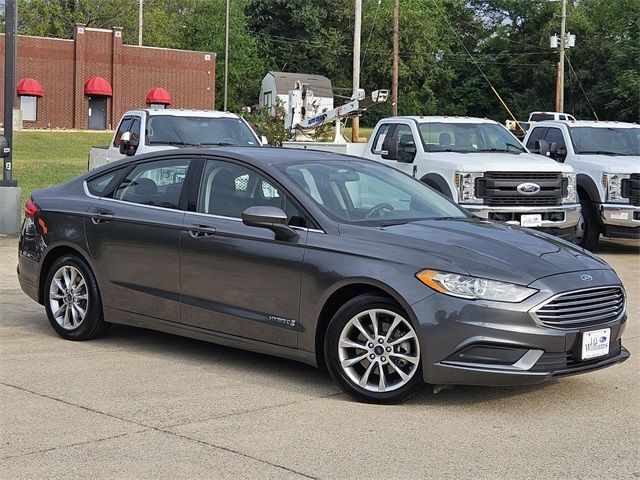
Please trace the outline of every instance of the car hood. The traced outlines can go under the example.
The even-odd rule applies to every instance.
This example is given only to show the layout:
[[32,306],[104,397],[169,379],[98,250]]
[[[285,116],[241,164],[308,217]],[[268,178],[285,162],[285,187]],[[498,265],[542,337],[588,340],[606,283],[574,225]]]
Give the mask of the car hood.
[[596,168],[602,169],[603,172],[608,173],[625,174],[640,173],[640,156],[623,156],[607,155],[579,154],[577,157],[581,165],[590,165]]
[[474,172],[499,171],[504,172],[510,171],[515,172],[561,172],[570,173],[574,171],[569,165],[563,164],[544,156],[528,153],[515,154],[495,152],[461,153],[453,152],[430,152],[429,155],[430,160],[455,163],[457,171]]
[[583,249],[558,238],[533,230],[492,222],[473,219],[455,219],[451,220],[426,220],[376,229],[340,225],[341,236],[363,237],[371,241],[407,248],[413,251],[411,261],[415,263],[416,271],[422,268],[436,268],[448,264],[459,268],[458,272],[480,277],[527,285],[543,277],[569,272],[602,269],[610,269],[606,262]]

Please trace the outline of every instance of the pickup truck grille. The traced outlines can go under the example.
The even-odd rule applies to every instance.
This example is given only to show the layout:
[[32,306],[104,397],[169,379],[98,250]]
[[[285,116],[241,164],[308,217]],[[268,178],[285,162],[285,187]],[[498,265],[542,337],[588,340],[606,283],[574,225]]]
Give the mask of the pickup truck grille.
[[622,287],[599,287],[560,294],[533,311],[538,320],[545,325],[558,328],[578,328],[601,324],[617,319],[624,311],[625,301]]
[[[483,198],[486,205],[499,206],[519,205],[524,206],[550,206],[559,205],[567,192],[567,181],[560,172],[488,172],[482,177],[476,180],[476,197]],[[534,183],[540,186],[540,191],[533,194],[524,194],[518,191],[517,187],[524,183]]]
[[636,206],[640,206],[640,173],[631,174],[630,178],[622,181],[622,196],[630,199],[630,204]]

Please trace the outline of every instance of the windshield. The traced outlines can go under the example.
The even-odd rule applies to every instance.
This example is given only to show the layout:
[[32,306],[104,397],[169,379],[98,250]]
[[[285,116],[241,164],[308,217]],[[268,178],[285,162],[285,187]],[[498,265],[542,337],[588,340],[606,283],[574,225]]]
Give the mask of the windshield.
[[466,218],[467,214],[453,203],[422,183],[390,167],[368,162],[332,161],[324,161],[282,166],[283,171],[289,178],[306,192],[308,196],[332,218],[348,223],[376,226],[398,224],[420,219],[451,218]]
[[640,155],[640,128],[630,128],[570,127],[570,134],[573,146],[576,154],[590,154],[617,155],[629,156],[632,155]]
[[147,123],[147,145],[193,146],[226,145],[259,145],[256,137],[244,121],[238,118],[187,117],[163,115],[149,116]]
[[464,153],[485,152],[489,151],[519,154],[526,151],[522,145],[504,128],[492,123],[421,123],[419,129],[426,152],[455,152]]

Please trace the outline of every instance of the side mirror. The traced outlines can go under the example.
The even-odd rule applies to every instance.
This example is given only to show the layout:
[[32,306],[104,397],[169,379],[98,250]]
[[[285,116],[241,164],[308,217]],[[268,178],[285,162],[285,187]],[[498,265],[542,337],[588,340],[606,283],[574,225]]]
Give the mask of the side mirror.
[[8,157],[10,152],[10,148],[7,140],[5,136],[4,135],[0,135],[0,158],[4,158]]
[[544,140],[537,140],[535,144],[535,150],[541,155],[549,157],[551,152],[549,144]]
[[124,132],[120,138],[119,151],[122,154],[129,156],[135,155],[138,145],[138,140],[135,135],[130,132]]
[[261,144],[264,146],[269,145],[267,137],[264,135],[262,135],[261,138]]
[[242,213],[242,220],[245,225],[254,227],[270,229],[276,234],[276,238],[282,240],[289,240],[297,236],[297,232],[287,225],[288,218],[286,213],[280,208],[269,206],[255,206],[245,209]]
[[398,140],[393,138],[389,138],[384,140],[382,146],[382,153],[381,155],[383,159],[392,160],[398,160]]

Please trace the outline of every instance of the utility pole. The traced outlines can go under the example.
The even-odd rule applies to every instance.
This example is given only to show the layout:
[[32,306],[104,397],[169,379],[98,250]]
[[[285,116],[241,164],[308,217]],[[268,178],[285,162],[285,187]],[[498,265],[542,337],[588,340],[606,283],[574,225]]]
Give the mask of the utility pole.
[[399,59],[399,0],[394,0],[393,7],[393,18],[392,27],[393,31],[392,36],[393,36],[392,43],[393,54],[392,69],[392,105],[391,116],[397,116],[398,112],[398,93]]
[[139,0],[138,25],[138,45],[142,47],[143,39],[143,0]]
[[228,88],[228,67],[229,33],[229,0],[226,0],[226,7],[225,30],[225,56],[224,79],[224,100],[223,111],[227,111],[227,102],[228,94],[227,96]]
[[566,36],[566,10],[567,0],[562,0],[561,26],[560,33],[560,49],[558,69],[558,74],[556,96],[556,111],[560,112],[564,112],[564,68],[565,58]]
[[[360,54],[361,32],[362,0],[355,0],[354,38],[353,57],[353,99],[357,98],[358,94],[360,77]],[[357,143],[359,140],[359,117],[355,116],[352,120],[352,142]]]
[[17,26],[17,9],[16,0],[6,0],[5,5],[5,58],[4,67],[5,71],[4,82],[4,136],[7,141],[9,150],[8,155],[4,158],[2,183],[0,181],[0,187],[16,187],[16,182],[12,180],[13,118],[13,113],[16,91],[15,73],[16,67],[16,48]]

